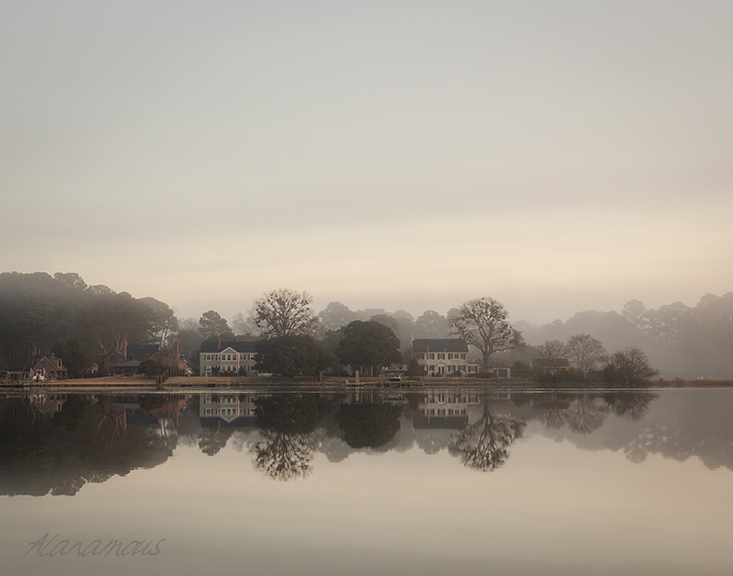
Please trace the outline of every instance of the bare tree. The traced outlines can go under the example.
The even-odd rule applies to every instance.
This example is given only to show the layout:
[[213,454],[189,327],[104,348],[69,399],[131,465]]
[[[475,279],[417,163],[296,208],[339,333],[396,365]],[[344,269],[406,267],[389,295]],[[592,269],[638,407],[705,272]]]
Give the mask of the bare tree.
[[631,347],[615,353],[609,358],[608,364],[604,370],[608,379],[612,382],[629,385],[641,385],[660,373],[651,367],[645,353],[639,347]]
[[591,372],[606,358],[606,351],[601,342],[595,338],[586,333],[579,333],[571,336],[568,340],[566,348],[571,365],[577,369],[583,376],[587,376]]
[[259,330],[255,324],[252,315],[246,316],[242,313],[237,313],[232,320],[232,327],[234,332],[239,336],[259,336]]
[[279,289],[265,293],[261,299],[255,301],[252,315],[255,326],[261,331],[261,335],[266,338],[273,337],[280,337],[290,335],[309,335],[313,333],[317,325],[317,320],[311,308],[312,298],[307,292],[300,293],[289,289]]
[[452,333],[459,336],[475,347],[482,353],[484,370],[488,369],[489,363],[493,354],[497,352],[512,350],[525,344],[521,332],[512,327],[507,319],[508,313],[502,304],[490,298],[482,297],[462,304],[455,315],[451,314],[448,320]]
[[566,346],[561,340],[547,340],[538,348],[544,357],[548,359],[553,367],[556,367],[561,359],[565,358],[567,351]]

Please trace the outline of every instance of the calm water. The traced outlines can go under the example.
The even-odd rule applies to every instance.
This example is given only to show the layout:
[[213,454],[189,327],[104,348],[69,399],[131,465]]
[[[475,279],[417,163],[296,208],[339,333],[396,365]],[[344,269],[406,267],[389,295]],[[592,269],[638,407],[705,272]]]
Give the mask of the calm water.
[[570,393],[484,392],[474,389],[453,388],[404,394],[395,391],[328,394],[252,392],[184,395],[42,395],[0,398],[0,565],[2,574],[121,574],[142,573],[198,575],[221,571],[237,574],[583,574],[730,574],[733,569],[733,390],[690,390],[647,393]]

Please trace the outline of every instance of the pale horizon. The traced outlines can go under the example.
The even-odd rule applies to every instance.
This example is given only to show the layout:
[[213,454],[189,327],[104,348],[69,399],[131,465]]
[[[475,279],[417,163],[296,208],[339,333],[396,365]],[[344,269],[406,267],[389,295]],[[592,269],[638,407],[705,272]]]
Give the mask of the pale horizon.
[[720,295],[733,291],[733,167],[729,158],[733,143],[732,4],[713,2],[620,2],[599,6],[577,1],[490,6],[480,2],[406,2],[353,5],[326,2],[220,3],[32,4],[9,2],[0,7],[0,67],[4,80],[0,100],[0,175],[5,240],[0,247],[0,271],[77,272],[89,283],[165,301],[182,317],[197,317],[211,308],[230,319],[268,290],[285,287],[312,293],[316,312],[332,301],[359,308],[405,309],[415,316],[430,308],[441,313],[470,299],[487,295],[504,303],[512,319],[541,324],[585,310],[617,310],[634,298],[653,308],[679,301],[693,307],[705,293]]

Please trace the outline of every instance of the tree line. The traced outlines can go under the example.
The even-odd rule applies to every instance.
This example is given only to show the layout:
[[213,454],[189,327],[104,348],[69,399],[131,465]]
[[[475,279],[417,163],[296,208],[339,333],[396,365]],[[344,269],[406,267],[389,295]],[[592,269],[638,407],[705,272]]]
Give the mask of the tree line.
[[137,343],[166,342],[178,329],[175,315],[168,305],[153,298],[135,298],[125,292],[118,293],[103,285],[89,285],[76,273],[57,273],[52,276],[45,273],[22,274],[13,272],[0,274],[0,369],[13,371],[28,369],[36,358],[53,352],[60,358],[73,376],[81,375],[108,352],[119,349],[124,342]]
[[[725,352],[733,347],[733,293],[720,297],[708,295],[694,309],[678,304],[649,311],[638,301],[629,302],[621,313],[582,312],[567,321],[535,327],[521,321],[510,324],[505,307],[491,298],[478,298],[451,309],[444,315],[429,309],[416,318],[404,310],[389,313],[383,309],[351,310],[341,302],[332,302],[316,314],[309,294],[286,289],[269,291],[254,302],[249,312],[236,314],[231,324],[213,309],[203,313],[200,318],[178,319],[169,305],[153,298],[136,298],[101,285],[89,285],[76,273],[41,274],[0,273],[0,370],[25,370],[35,358],[52,352],[61,357],[71,375],[81,375],[108,352],[120,348],[123,343],[156,343],[170,347],[175,340],[191,365],[197,368],[199,347],[204,340],[258,340],[261,370],[290,375],[311,375],[329,367],[336,372],[345,363],[371,374],[376,367],[410,361],[412,338],[462,337],[470,344],[473,356],[485,366],[492,360],[525,362],[534,354],[547,357],[553,353],[539,342],[562,341],[575,369],[585,378],[591,372],[577,338],[585,336],[599,341],[604,350],[592,370],[605,369],[605,377],[623,382],[629,365],[648,354],[652,364],[666,372],[691,377],[704,368],[721,376],[733,375],[733,357]],[[605,354],[606,349],[620,351]]]
[[661,306],[657,309],[647,308],[640,300],[631,300],[624,305],[621,311],[588,311],[580,312],[564,322],[560,320],[541,326],[534,326],[521,321],[516,324],[530,344],[537,346],[548,340],[566,341],[572,334],[587,333],[599,340],[607,350],[617,350],[632,347],[639,348],[647,355],[651,364],[660,370],[662,376],[669,379],[677,378],[692,379],[701,377],[723,379],[733,379],[733,291],[720,296],[710,294],[704,295],[695,306],[690,307],[680,302]]

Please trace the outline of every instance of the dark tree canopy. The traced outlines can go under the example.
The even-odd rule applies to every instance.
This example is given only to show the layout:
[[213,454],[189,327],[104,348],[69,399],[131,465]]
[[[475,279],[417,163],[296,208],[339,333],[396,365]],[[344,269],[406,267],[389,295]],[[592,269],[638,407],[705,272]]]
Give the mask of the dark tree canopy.
[[225,319],[217,312],[212,310],[203,313],[199,321],[199,330],[203,337],[208,340],[220,338],[230,340],[234,340],[234,335]]
[[[45,273],[22,274],[13,272],[0,274],[0,369],[21,370],[29,368],[35,358],[51,353],[54,343],[60,349],[68,344],[74,353],[64,352],[76,372],[78,367],[70,356],[80,353],[84,356],[86,367],[106,353],[121,347],[124,342],[146,343],[154,340],[155,315],[152,309],[142,300],[125,293],[116,293],[105,286],[89,286],[75,273],[58,273],[53,276]],[[72,338],[78,342],[78,351],[75,343],[69,343]]]
[[390,328],[377,322],[353,321],[343,329],[343,337],[337,347],[337,355],[342,363],[363,368],[368,366],[371,372],[375,366],[379,367],[401,362],[402,357],[399,348],[399,340]]
[[69,376],[73,378],[81,376],[85,369],[89,367],[90,362],[78,338],[69,338],[68,340],[55,342],[52,348],[52,352],[56,357],[61,359],[64,367],[68,370]]
[[256,370],[263,372],[270,372],[290,377],[302,375],[307,376],[313,376],[325,369],[327,362],[326,356],[322,351],[320,345],[312,336],[304,335],[288,335],[290,336],[275,337],[268,340],[261,340],[257,342]]

